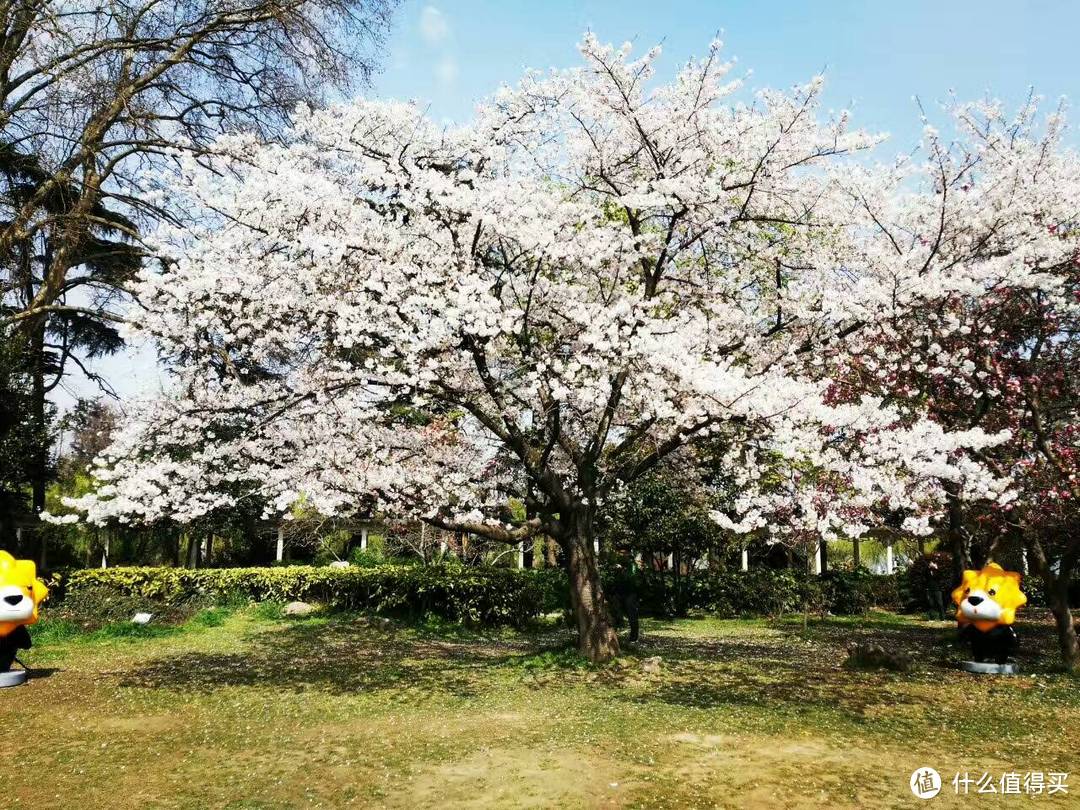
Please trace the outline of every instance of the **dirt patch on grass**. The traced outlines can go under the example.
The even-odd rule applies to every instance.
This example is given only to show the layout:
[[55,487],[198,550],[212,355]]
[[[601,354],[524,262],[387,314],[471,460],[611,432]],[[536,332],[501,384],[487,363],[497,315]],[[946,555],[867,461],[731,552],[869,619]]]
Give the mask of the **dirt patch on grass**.
[[763,736],[682,732],[668,736],[673,748],[657,765],[671,774],[670,784],[645,803],[677,807],[702,806],[756,810],[779,807],[801,810],[816,808],[913,807],[909,784],[912,771],[929,766],[938,768],[945,786],[933,806],[955,807],[968,806],[975,796],[957,795],[951,784],[952,775],[970,770],[977,776],[985,771],[996,776],[1009,771],[1024,771],[1028,767],[985,750],[976,757],[944,751],[930,739],[912,739],[909,744],[863,744],[855,740],[818,737],[801,732],[798,736]]
[[401,793],[386,798],[391,807],[452,807],[475,808],[524,807],[578,807],[621,806],[633,782],[633,773],[630,767],[593,750],[585,751],[570,749],[547,750],[523,748],[492,748],[469,754],[456,761],[422,769],[411,777]]
[[137,716],[89,718],[89,724],[106,734],[127,734],[131,733],[152,734],[159,734],[181,728],[182,722],[177,715],[135,715]]
[[767,737],[681,732],[669,737],[674,746],[669,760],[662,765],[673,774],[682,796],[700,796],[703,803],[723,807],[756,808],[784,807],[789,808],[852,807],[872,805],[882,794],[875,788],[867,795],[863,789],[879,787],[878,780],[867,775],[881,774],[883,752],[879,749],[849,745],[839,746],[814,738]]

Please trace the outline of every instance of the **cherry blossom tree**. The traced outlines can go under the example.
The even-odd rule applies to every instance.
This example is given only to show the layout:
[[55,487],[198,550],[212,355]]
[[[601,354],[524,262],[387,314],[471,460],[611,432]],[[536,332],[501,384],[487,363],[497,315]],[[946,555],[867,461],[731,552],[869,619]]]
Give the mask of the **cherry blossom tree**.
[[[924,366],[935,373],[908,377],[928,403],[931,417],[947,425],[976,425],[1008,432],[1009,440],[972,454],[989,469],[1008,474],[1015,497],[1005,503],[967,502],[947,491],[944,529],[959,567],[973,567],[971,542],[978,539],[987,558],[995,557],[1004,549],[1023,550],[1032,573],[1042,579],[1047,600],[1056,621],[1063,663],[1070,669],[1080,668],[1080,648],[1068,598],[1080,559],[1080,538],[1073,529],[1080,517],[1080,396],[1075,370],[1080,367],[1080,249],[1057,269],[1058,290],[1004,290],[976,301],[958,299],[945,310],[953,327],[928,324],[929,355],[967,358],[945,371],[932,360]],[[1064,240],[1075,241],[1075,234],[1068,229],[1056,228]]]
[[[1044,269],[1069,251],[1046,227],[1075,213],[1076,182],[1019,182],[1028,196],[1017,198],[993,178],[1020,169],[1010,154],[986,159],[990,193],[954,191],[946,157],[931,145],[930,159],[872,168],[849,157],[879,140],[849,128],[847,113],[819,121],[820,79],[787,92],[763,91],[745,104],[716,43],[666,84],[653,83],[656,49],[639,58],[588,36],[577,69],[525,76],[518,86],[501,90],[463,127],[441,127],[413,105],[362,100],[300,115],[281,145],[240,136],[217,144],[224,157],[209,166],[186,162],[176,188],[200,224],[161,231],[158,246],[168,265],[139,283],[138,331],[154,339],[175,374],[175,395],[141,403],[99,465],[100,490],[77,504],[92,521],[190,519],[255,496],[282,513],[300,498],[324,514],[346,513],[372,498],[387,512],[418,516],[432,525],[512,543],[543,533],[562,546],[582,653],[599,662],[619,652],[594,556],[594,519],[601,504],[690,444],[715,447],[744,494],[717,518],[725,528],[754,532],[792,495],[761,480],[779,461],[836,483],[841,502],[806,499],[787,515],[792,531],[852,536],[868,528],[860,519],[883,504],[904,513],[909,531],[926,531],[943,498],[943,480],[970,498],[1008,499],[1007,479],[989,473],[971,453],[1004,439],[979,427],[948,432],[917,402],[839,386],[852,361],[890,346],[881,364],[902,365],[910,316],[961,290],[973,294],[1001,286],[1040,289]],[[524,520],[507,507],[511,497],[525,504]]]
[[[953,106],[956,138],[950,141],[931,130],[927,149],[938,170],[944,224],[936,261],[964,261],[965,245],[978,235],[986,260],[1002,263],[999,280],[972,287],[956,287],[929,306],[913,309],[905,319],[909,326],[898,341],[887,338],[850,358],[848,373],[836,383],[837,393],[875,391],[923,405],[929,417],[951,431],[977,427],[1009,438],[991,447],[965,449],[972,459],[1010,481],[1012,496],[999,502],[966,500],[954,482],[942,481],[946,506],[935,527],[947,539],[958,573],[983,561],[973,559],[972,540],[978,540],[991,557],[1006,545],[1027,549],[1033,572],[1041,576],[1057,624],[1063,659],[1069,668],[1080,666],[1080,651],[1067,597],[1080,556],[1080,539],[1066,527],[1076,523],[1080,501],[1079,400],[1076,371],[1080,357],[1080,245],[1077,239],[1076,162],[1059,147],[1064,123],[1059,108],[1039,127],[1037,98],[1033,98],[1012,117],[996,102]],[[1020,282],[1030,268],[1038,268],[1038,278]],[[1024,242],[1043,245],[1024,257]],[[874,212],[883,229],[888,216]],[[981,234],[971,223],[983,223]]]

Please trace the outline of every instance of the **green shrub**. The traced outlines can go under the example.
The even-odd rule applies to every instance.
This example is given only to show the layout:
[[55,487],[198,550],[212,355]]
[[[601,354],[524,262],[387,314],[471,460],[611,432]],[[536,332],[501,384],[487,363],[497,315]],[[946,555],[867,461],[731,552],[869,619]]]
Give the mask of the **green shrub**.
[[953,559],[950,553],[942,551],[936,551],[929,554],[917,556],[904,573],[901,587],[902,595],[902,603],[905,609],[911,612],[921,612],[929,609],[928,592],[930,580],[930,562],[935,563],[938,567],[938,586],[942,593],[944,603],[947,610],[951,599],[950,593],[953,586]]
[[894,610],[901,610],[903,605],[900,592],[901,575],[897,574],[889,575],[871,575],[869,582],[871,597],[871,605],[875,607]]
[[[570,608],[567,578],[561,569],[520,570],[456,565],[421,566],[385,564],[343,569],[300,565],[237,569],[123,568],[76,570],[54,577],[49,613],[96,625],[129,620],[134,613],[145,610],[167,621],[183,621],[207,607],[254,602],[280,603],[297,600],[321,603],[335,609],[358,610],[413,619],[429,617],[476,626],[525,625],[540,615]],[[789,569],[760,568],[747,571],[702,572],[677,578],[672,572],[641,571],[636,579],[641,613],[647,616],[683,615],[692,609],[726,617],[783,615],[808,609],[860,614],[872,606],[892,607],[896,602],[896,579],[862,572],[831,572],[819,578]],[[608,594],[617,602],[616,571],[602,572]],[[214,615],[204,612],[205,622],[213,621]]]
[[160,599],[139,592],[118,587],[98,579],[80,580],[77,586],[59,595],[51,589],[47,606],[47,615],[72,621],[84,628],[95,628],[119,622],[129,622],[136,613],[145,612],[152,613],[157,621],[172,624],[182,622],[210,602],[194,593],[184,594],[172,599]]
[[729,617],[764,615],[775,616],[802,610],[805,595],[809,596],[803,583],[806,578],[789,569],[775,569],[761,568],[747,571],[733,571],[711,576],[709,600],[703,607],[720,616]]
[[384,535],[372,533],[368,535],[366,549],[361,550],[360,546],[355,546],[349,555],[349,561],[354,565],[369,567],[380,565],[387,563],[386,544]]
[[153,611],[190,604],[217,605],[254,601],[284,602],[298,600],[322,603],[334,608],[413,617],[432,615],[471,625],[524,625],[543,612],[559,609],[562,603],[559,583],[550,580],[564,578],[560,572],[473,568],[448,569],[441,566],[409,566],[389,565],[343,568],[298,566],[232,569],[124,568],[75,570],[64,575],[57,592],[65,609],[74,604],[84,613],[96,603],[112,618],[130,618],[135,609]]
[[353,550],[349,558],[350,563],[354,566],[366,568],[376,567],[385,564],[385,558],[381,551],[365,550],[361,550],[358,548]]
[[[672,572],[645,570],[639,573],[637,584],[641,611],[644,615],[665,616],[685,615],[688,611],[703,611],[723,617],[775,616],[802,611],[805,607],[813,611],[825,610],[839,614],[860,614],[872,607],[895,607],[898,603],[895,577],[877,575],[864,571],[831,571],[819,577],[789,569],[756,568],[746,571],[701,572],[690,576],[675,576]],[[618,593],[613,587],[615,576],[612,572],[604,572],[609,594]]]
[[841,615],[856,615],[865,613],[872,607],[894,608],[898,606],[899,600],[895,575],[880,575],[871,573],[863,569],[852,571],[829,570],[819,578],[823,596],[823,602],[830,612]]

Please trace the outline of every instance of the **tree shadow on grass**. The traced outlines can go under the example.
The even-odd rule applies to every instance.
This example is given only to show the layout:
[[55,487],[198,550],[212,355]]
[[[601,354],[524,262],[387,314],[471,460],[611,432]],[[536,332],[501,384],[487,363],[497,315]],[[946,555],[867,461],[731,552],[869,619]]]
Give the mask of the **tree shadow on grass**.
[[639,646],[642,655],[656,655],[675,661],[709,660],[715,662],[747,661],[757,668],[832,671],[846,659],[848,645],[854,642],[879,644],[890,651],[910,653],[921,665],[946,666],[948,656],[952,654],[954,629],[927,624],[899,623],[894,620],[877,620],[871,616],[857,621],[833,618],[813,618],[804,632],[801,618],[773,620],[764,628],[769,634],[767,638],[748,636],[694,636],[679,632],[676,624],[656,623]]
[[[758,707],[800,712],[821,708],[838,709],[855,718],[865,718],[870,708],[880,702],[879,691],[893,680],[907,676],[889,672],[855,672],[842,670],[841,666],[846,656],[845,641],[839,637],[808,639],[793,631],[769,640],[706,638],[652,634],[640,648],[640,655],[660,655],[665,669],[664,676],[644,691],[625,693],[625,699],[644,704],[657,701],[690,708],[709,709],[724,706]],[[897,694],[892,702],[904,702],[907,698]]]
[[[677,627],[658,624],[636,649],[638,655],[660,655],[669,671],[643,692],[626,692],[622,698],[640,704],[659,702],[701,709],[721,707],[759,707],[783,714],[829,711],[857,723],[872,723],[897,705],[921,706],[939,712],[944,703],[955,698],[955,689],[941,689],[948,682],[961,689],[992,693],[1000,687],[991,680],[965,680],[975,677],[958,671],[959,661],[968,657],[968,650],[957,641],[955,625],[870,616],[853,619],[831,617],[812,619],[804,632],[801,617],[769,622],[769,640],[733,637],[695,637],[679,632]],[[1022,640],[1018,660],[1025,674],[1053,674],[1058,657],[1051,623],[1034,611],[1017,626]],[[890,651],[908,653],[915,662],[915,671],[908,673],[844,669],[848,645],[854,642],[879,644]]]
[[[766,707],[788,712],[832,710],[858,721],[872,718],[885,700],[891,705],[934,701],[939,682],[952,676],[965,652],[954,645],[955,629],[943,624],[875,620],[872,616],[863,621],[827,619],[813,620],[804,634],[800,620],[770,622],[767,636],[694,636],[678,625],[650,622],[640,643],[628,646],[623,664],[599,671],[586,666],[567,649],[572,637],[564,631],[493,637],[465,632],[443,633],[339,617],[324,621],[297,621],[248,635],[240,652],[190,652],[156,659],[121,674],[121,686],[209,693],[226,687],[249,686],[295,691],[321,690],[334,694],[410,690],[472,698],[492,688],[492,676],[521,677],[533,688],[595,680],[614,688],[613,698],[643,703],[660,702],[696,708],[727,706]],[[851,641],[871,642],[911,654],[917,664],[915,673],[849,671],[841,668]],[[1051,627],[1029,619],[1022,627],[1021,662],[1025,672],[1044,670],[1056,660]],[[662,673],[644,679],[634,657],[661,656]]]
[[480,638],[442,638],[401,631],[393,626],[382,628],[347,619],[333,619],[324,623],[296,621],[285,626],[249,636],[244,651],[225,653],[191,652],[152,660],[147,664],[123,673],[122,686],[209,692],[232,686],[256,686],[298,691],[321,689],[337,695],[386,689],[418,689],[468,697],[483,691],[484,673],[534,650],[536,641]]
[[[808,637],[825,644],[845,644],[853,641],[877,643],[887,649],[909,653],[917,663],[955,670],[960,661],[971,657],[970,648],[959,640],[955,620],[940,621],[898,622],[894,613],[879,618],[871,614],[866,617],[853,617],[840,622],[834,619],[811,620],[808,630]],[[1042,609],[1033,609],[1026,612],[1015,626],[1020,642],[1015,658],[1025,672],[1052,672],[1057,669],[1059,660],[1053,624],[1048,612]],[[802,627],[788,622],[787,633],[798,632]]]

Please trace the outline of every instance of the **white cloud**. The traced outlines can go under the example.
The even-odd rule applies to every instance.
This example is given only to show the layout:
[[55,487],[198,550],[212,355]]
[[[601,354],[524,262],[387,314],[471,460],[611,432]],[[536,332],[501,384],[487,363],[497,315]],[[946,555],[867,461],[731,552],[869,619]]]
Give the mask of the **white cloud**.
[[449,23],[444,13],[434,6],[428,5],[421,10],[419,31],[422,39],[429,44],[435,45],[446,40],[450,33]]
[[444,85],[449,85],[454,83],[458,76],[459,71],[457,61],[452,57],[446,55],[437,65],[435,69],[435,75],[439,82]]

